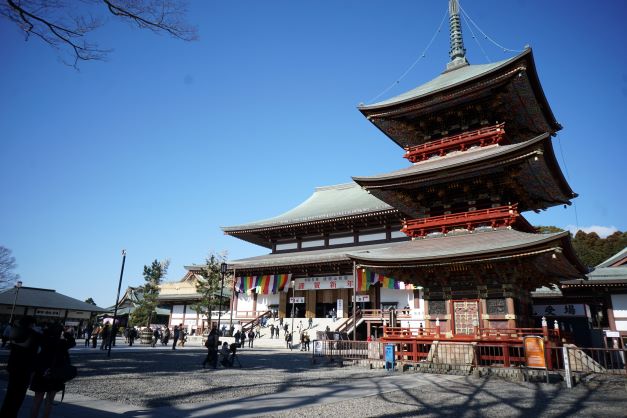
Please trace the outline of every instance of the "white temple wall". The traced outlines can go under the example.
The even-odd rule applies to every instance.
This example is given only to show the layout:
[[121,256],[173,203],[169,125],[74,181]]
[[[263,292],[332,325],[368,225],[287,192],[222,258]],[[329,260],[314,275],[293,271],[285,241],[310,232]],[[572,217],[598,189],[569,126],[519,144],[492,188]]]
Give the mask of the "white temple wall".
[[257,297],[257,311],[260,312],[267,311],[270,305],[279,305],[279,294],[259,294]]
[[243,293],[238,293],[237,312],[252,311],[253,309],[253,301],[254,303],[253,297],[251,294]]

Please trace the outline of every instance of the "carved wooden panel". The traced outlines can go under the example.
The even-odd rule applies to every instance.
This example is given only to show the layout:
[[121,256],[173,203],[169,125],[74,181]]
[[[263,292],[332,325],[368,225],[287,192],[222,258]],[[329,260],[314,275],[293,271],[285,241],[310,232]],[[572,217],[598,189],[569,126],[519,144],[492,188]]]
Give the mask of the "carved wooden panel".
[[479,308],[478,301],[454,301],[453,305],[455,324],[455,334],[461,334],[470,335],[474,334],[474,326],[479,324]]
[[446,315],[446,302],[443,300],[429,300],[428,305],[429,315]]
[[507,307],[506,300],[501,298],[494,299],[486,299],[486,305],[487,313],[494,315],[503,315],[507,314]]

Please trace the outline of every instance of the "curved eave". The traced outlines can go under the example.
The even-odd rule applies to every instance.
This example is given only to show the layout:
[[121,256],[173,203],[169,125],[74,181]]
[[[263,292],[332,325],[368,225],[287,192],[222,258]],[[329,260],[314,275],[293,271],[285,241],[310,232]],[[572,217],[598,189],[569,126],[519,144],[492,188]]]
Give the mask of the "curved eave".
[[[556,262],[559,262],[562,268],[570,268],[569,278],[577,278],[583,276],[584,272],[580,262],[571,252],[570,240],[568,231],[552,234],[529,234],[506,229],[479,233],[429,238],[407,242],[391,251],[382,250],[363,253],[349,253],[348,257],[353,261],[375,267],[410,267],[433,266],[449,264],[478,263],[518,258],[542,254],[554,254]],[[439,254],[433,252],[433,247],[443,243],[434,240],[448,240],[444,248],[452,248],[452,251],[444,251]],[[501,239],[514,237],[511,243],[497,244]]]
[[380,199],[386,202],[386,197],[378,190],[406,186],[412,184],[424,183],[435,184],[442,182],[448,182],[457,177],[470,177],[487,168],[492,169],[499,165],[520,164],[521,158],[530,159],[533,155],[537,156],[540,148],[545,166],[563,197],[556,202],[562,204],[570,204],[570,199],[578,196],[572,190],[564,177],[555,157],[549,133],[545,133],[527,141],[511,145],[487,147],[483,149],[471,150],[440,158],[421,162],[400,170],[375,176],[363,177],[353,177],[354,181]]
[[[528,75],[536,100],[541,107],[544,117],[554,132],[561,130],[562,126],[557,121],[551,109],[539,79],[531,47],[520,54],[486,71],[450,84],[411,96],[404,97],[407,93],[401,94],[399,100],[390,99],[370,105],[358,106],[358,110],[369,120],[390,118],[404,113],[404,109],[423,102],[427,102],[437,96],[448,92],[452,95],[462,94],[469,89],[494,76],[499,76],[513,70],[524,63],[525,71]],[[374,121],[374,125],[401,147],[408,146],[391,136]],[[413,90],[420,90],[420,86]],[[457,70],[449,72],[454,74]],[[516,76],[512,74],[510,78]]]
[[390,209],[355,214],[349,216],[326,218],[315,220],[302,222],[284,223],[276,225],[245,229],[237,230],[239,229],[227,230],[223,229],[224,234],[238,238],[268,248],[272,248],[272,243],[264,236],[277,232],[284,232],[293,229],[304,229],[308,228],[329,226],[338,223],[348,223],[369,218],[373,218],[401,213],[396,209],[392,208]]

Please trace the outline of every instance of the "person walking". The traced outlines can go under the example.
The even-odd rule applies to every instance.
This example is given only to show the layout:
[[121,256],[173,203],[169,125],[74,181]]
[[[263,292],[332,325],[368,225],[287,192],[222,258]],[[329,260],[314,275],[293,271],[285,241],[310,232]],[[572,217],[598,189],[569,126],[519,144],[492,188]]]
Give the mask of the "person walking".
[[292,336],[290,333],[286,333],[285,338],[286,344],[286,348],[288,348],[291,350],[293,349],[292,344]]
[[289,327],[287,323],[286,324],[285,322],[284,327],[285,336],[287,336],[289,329]]
[[235,343],[239,345],[240,344],[241,332],[238,330],[237,330],[234,335],[234,337]]
[[25,316],[16,321],[10,331],[7,342],[9,343],[10,352],[7,363],[8,378],[7,387],[3,403],[0,409],[0,417],[7,418],[16,418],[24,400],[29,384],[32,373],[34,368],[35,360],[41,341],[41,336],[33,330],[34,320],[31,316]]
[[69,333],[64,333],[62,327],[58,324],[53,324],[45,329],[42,339],[41,350],[38,354],[35,363],[35,368],[33,377],[30,388],[35,394],[31,412],[31,418],[37,418],[39,414],[40,408],[45,396],[46,396],[43,414],[44,418],[49,418],[53,406],[54,398],[57,392],[65,390],[65,381],[72,379],[75,375],[62,378],[52,376],[53,370],[66,370],[70,365],[69,349],[76,345],[75,340]]
[[153,336],[152,340],[151,345],[153,348],[156,346],[157,341],[159,341],[159,328],[155,328],[155,329],[153,332]]
[[128,342],[129,346],[132,346],[134,342],[134,341],[137,337],[137,330],[133,327],[128,330]]
[[241,342],[240,347],[243,348],[244,348],[247,334],[246,333],[246,332],[243,328],[241,333],[240,340]]
[[253,343],[256,336],[254,331],[251,329],[248,334],[248,339],[249,348],[253,348]]
[[206,368],[207,364],[211,365],[215,369],[217,366],[217,344],[219,343],[216,329],[214,327],[210,332],[204,346],[208,349],[207,355],[202,364],[203,368]]
[[175,325],[174,327],[173,334],[173,341],[172,350],[175,350],[177,345],[180,334],[179,327]]
[[101,341],[100,350],[105,350],[108,346],[111,333],[111,329],[109,325],[110,324],[105,324],[104,328],[102,329],[100,334],[101,338]]
[[274,325],[275,324],[271,324],[270,328],[271,336],[270,338],[273,339],[274,337],[275,330]]
[[308,329],[311,329],[313,326],[313,317],[310,317],[308,320]]
[[162,344],[163,346],[167,346],[168,345],[171,334],[169,327],[165,327],[162,337]]

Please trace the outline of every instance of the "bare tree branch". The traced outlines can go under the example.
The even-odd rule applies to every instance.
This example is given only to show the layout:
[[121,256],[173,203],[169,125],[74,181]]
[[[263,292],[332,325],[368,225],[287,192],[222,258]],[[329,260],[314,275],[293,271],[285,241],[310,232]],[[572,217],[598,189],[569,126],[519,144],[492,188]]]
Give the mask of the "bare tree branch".
[[102,12],[111,14],[133,24],[142,29],[148,29],[157,33],[165,32],[176,38],[188,41],[197,39],[196,28],[185,23],[184,18],[187,12],[183,1],[161,0],[83,0],[79,15],[74,15],[75,1],[57,0],[5,0],[0,6],[0,15],[15,23],[24,33],[27,41],[32,34],[66,56],[72,57],[72,64],[62,54],[61,61],[76,68],[80,61],[105,60],[110,50],[99,48],[97,44],[88,40],[89,34],[102,25],[103,19],[93,17],[86,7],[90,5]]
[[19,280],[19,275],[13,271],[17,266],[15,259],[11,254],[11,250],[5,247],[0,246],[0,288],[3,288],[7,286],[12,282]]

